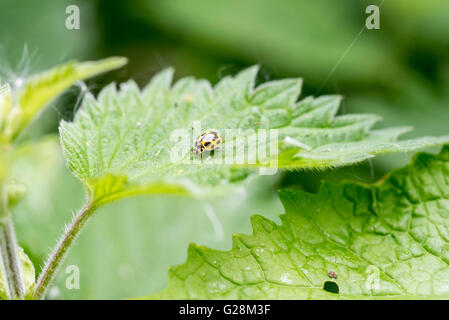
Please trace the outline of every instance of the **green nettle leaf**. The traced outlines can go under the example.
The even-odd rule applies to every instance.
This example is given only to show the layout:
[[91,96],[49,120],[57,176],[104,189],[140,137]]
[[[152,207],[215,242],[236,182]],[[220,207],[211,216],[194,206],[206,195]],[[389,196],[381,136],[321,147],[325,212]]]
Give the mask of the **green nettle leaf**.
[[[269,82],[254,88],[258,67],[251,67],[232,77],[224,77],[213,89],[208,81],[187,77],[171,85],[173,70],[169,69],[160,73],[141,91],[133,81],[122,84],[118,91],[114,83],[103,89],[97,98],[87,94],[72,123],[62,121],[60,128],[61,140],[69,168],[84,184],[95,204],[101,204],[129,195],[140,193],[167,193],[207,195],[212,187],[230,186],[251,177],[257,167],[275,167],[292,169],[332,167],[352,164],[369,158],[380,153],[406,151],[449,142],[449,136],[397,141],[398,136],[409,128],[393,128],[381,130],[370,129],[380,119],[376,116],[363,114],[336,115],[342,97],[336,96],[309,97],[297,102],[301,87],[301,79],[288,79]],[[197,137],[204,131],[215,128],[223,137],[223,142],[213,157],[205,155],[201,160],[192,154],[192,147]],[[276,129],[275,136],[267,131],[265,138],[258,139],[258,159],[250,163],[251,140],[264,129]],[[236,156],[245,154],[243,161],[225,162],[228,148],[234,150],[236,145]],[[173,151],[176,146],[179,157],[173,160]],[[272,152],[273,140],[280,147]],[[179,136],[186,139],[187,143],[179,143]]]
[[449,298],[449,145],[438,155],[418,154],[408,166],[392,172],[377,184],[367,185],[351,182],[334,185],[324,183],[317,195],[293,189],[280,190],[280,194],[286,213],[280,216],[283,225],[278,225],[260,216],[253,216],[252,221],[253,235],[234,235],[232,251],[218,251],[195,245],[190,246],[186,263],[170,269],[170,279],[168,287],[161,292],[148,297],[154,299],[378,299],[396,299]]
[[2,144],[8,145],[15,141],[23,131],[36,117],[45,106],[52,100],[77,81],[85,79],[104,72],[118,68],[124,65],[128,61],[124,58],[115,57],[93,62],[83,62],[81,63],[73,61],[58,66],[50,70],[38,74],[29,78],[16,80],[9,93],[0,96],[0,149]]

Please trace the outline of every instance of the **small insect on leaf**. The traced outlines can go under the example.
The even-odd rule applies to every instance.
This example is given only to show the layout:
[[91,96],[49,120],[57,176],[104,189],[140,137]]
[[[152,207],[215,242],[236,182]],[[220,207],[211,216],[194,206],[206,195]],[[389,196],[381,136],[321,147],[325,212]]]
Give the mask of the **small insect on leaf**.
[[333,271],[329,271],[328,274],[329,278],[336,279],[338,277],[337,273]]
[[218,149],[219,146],[222,142],[222,138],[220,134],[216,131],[211,129],[202,133],[196,140],[193,147],[193,153],[199,155],[197,154],[202,154],[206,151],[207,152],[211,152]]

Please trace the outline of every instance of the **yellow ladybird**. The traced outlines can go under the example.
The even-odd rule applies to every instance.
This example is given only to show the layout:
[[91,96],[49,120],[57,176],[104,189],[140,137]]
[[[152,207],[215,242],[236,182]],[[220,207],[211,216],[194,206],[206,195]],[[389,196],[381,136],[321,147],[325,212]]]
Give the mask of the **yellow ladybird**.
[[222,142],[222,138],[220,134],[216,131],[214,130],[207,130],[198,137],[195,142],[193,148],[193,153],[197,155],[200,154],[202,155],[205,151],[213,153],[214,150],[218,149],[219,146]]

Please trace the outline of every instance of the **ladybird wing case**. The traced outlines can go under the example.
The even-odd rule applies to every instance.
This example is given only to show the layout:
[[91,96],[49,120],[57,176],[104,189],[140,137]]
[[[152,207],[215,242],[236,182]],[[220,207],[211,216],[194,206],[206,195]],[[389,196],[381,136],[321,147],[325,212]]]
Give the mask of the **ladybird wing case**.
[[193,147],[193,152],[196,154],[201,154],[205,151],[212,151],[217,149],[218,147],[222,142],[222,138],[219,133],[215,130],[213,129],[209,129],[202,133],[196,140]]
[[193,153],[197,155],[202,153],[203,151],[203,146],[200,139],[197,139],[194,144],[193,149]]

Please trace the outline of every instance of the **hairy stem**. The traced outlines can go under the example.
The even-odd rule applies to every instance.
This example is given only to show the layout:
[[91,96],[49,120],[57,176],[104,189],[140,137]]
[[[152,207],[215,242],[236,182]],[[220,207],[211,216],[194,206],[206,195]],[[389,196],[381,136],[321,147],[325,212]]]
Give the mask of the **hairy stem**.
[[86,223],[97,207],[93,205],[92,201],[88,201],[84,207],[77,213],[72,222],[63,235],[47,261],[40,275],[35,288],[34,295],[34,299],[42,299],[58,268],[62,263],[68,251],[76,238],[79,234]]
[[0,207],[0,252],[1,256],[2,270],[8,291],[9,298],[14,299],[23,299],[25,294],[25,288],[20,260],[19,258],[18,247],[14,229],[12,219],[5,206]]

